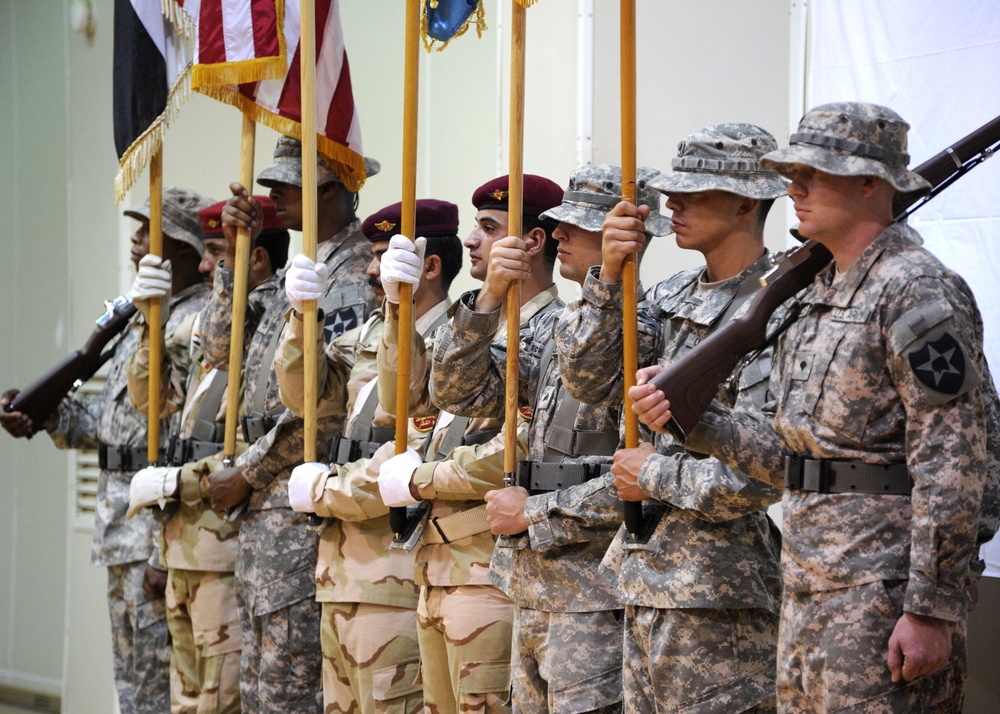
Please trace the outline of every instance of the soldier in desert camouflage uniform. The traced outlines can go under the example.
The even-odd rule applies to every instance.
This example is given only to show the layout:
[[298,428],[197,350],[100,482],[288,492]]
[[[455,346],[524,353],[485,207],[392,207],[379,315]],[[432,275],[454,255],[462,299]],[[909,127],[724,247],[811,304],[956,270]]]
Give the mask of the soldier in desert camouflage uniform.
[[[984,401],[992,386],[980,387],[986,371],[980,314],[967,284],[918,244],[914,230],[891,222],[893,195],[927,190],[927,181],[907,169],[907,124],[891,109],[867,103],[844,102],[820,106],[805,114],[788,148],[766,154],[761,163],[790,177],[789,196],[795,201],[800,233],[828,246],[835,258],[800,296],[801,314],[777,343],[771,382],[778,406],[773,422],[713,404],[690,436],[686,446],[712,454],[750,475],[782,486],[773,475],[784,471],[783,595],[777,693],[781,711],[959,712],[965,683],[965,622],[967,591],[984,483],[989,476]],[[652,393],[643,374],[634,392],[643,421],[658,429],[670,409],[660,393]]]
[[[332,342],[317,367],[321,394],[317,412],[344,411],[349,415],[343,437],[333,440],[332,463],[305,463],[295,468],[289,481],[289,500],[294,510],[316,513],[329,519],[322,533],[316,570],[317,601],[322,602],[323,686],[326,711],[392,712],[415,713],[423,710],[416,625],[417,589],[414,582],[413,552],[389,549],[393,537],[386,508],[382,503],[376,483],[379,466],[394,453],[394,417],[383,410],[378,403],[376,356],[385,323],[382,310],[375,310],[365,324]],[[389,309],[398,309],[400,269],[422,281],[413,291],[415,330],[427,337],[447,318],[448,288],[461,267],[461,243],[457,236],[459,210],[454,204],[427,198],[416,201],[415,218],[421,257],[412,252],[413,244],[400,236],[401,203],[390,205],[366,218],[361,228],[372,243],[372,259],[367,272],[378,298],[387,297]],[[303,409],[303,360],[301,319],[294,315],[275,361],[283,402],[297,413]],[[433,417],[411,420],[408,444],[415,449],[425,442],[434,423]],[[414,258],[408,263],[393,262],[399,240],[409,245],[400,255]]]
[[[487,523],[483,496],[503,483],[503,437],[490,441],[500,424],[498,419],[468,419],[441,412],[431,440],[422,454],[413,451],[393,457],[380,468],[379,487],[386,505],[403,506],[426,500],[431,505],[416,556],[416,580],[421,589],[417,613],[425,703],[429,711],[454,714],[461,712],[509,712],[510,664],[513,606],[509,599],[489,582],[488,567],[495,540]],[[562,308],[550,276],[556,250],[550,235],[555,222],[539,220],[539,214],[561,202],[562,190],[552,181],[531,174],[524,176],[523,241],[531,247],[532,276],[522,284],[520,313],[522,338],[531,333],[531,324],[550,311]],[[508,178],[504,176],[481,185],[472,195],[477,211],[477,227],[464,242],[470,251],[472,277],[486,278],[488,262],[499,240],[507,236],[508,204]],[[389,315],[379,358],[379,382],[383,407],[395,413],[395,399],[391,393],[396,377],[397,328],[395,316]],[[424,342],[416,335],[411,377],[418,383],[420,399],[411,399],[411,414],[430,414],[427,356]],[[439,330],[433,352],[452,339],[453,331],[447,325]],[[469,310],[469,294],[452,308],[452,314]],[[490,333],[499,350],[505,350],[506,333]]]
[[[161,713],[169,710],[169,651],[163,594],[165,574],[153,567],[160,564],[154,535],[158,526],[149,512],[126,521],[129,483],[138,466],[147,463],[147,417],[134,408],[127,394],[127,363],[147,328],[141,313],[133,319],[115,348],[101,395],[66,397],[43,427],[59,448],[99,448],[101,471],[98,484],[97,505],[91,563],[108,568],[108,600],[112,628],[115,684],[121,713]],[[172,262],[172,275],[165,278],[173,294],[162,310],[165,336],[172,344],[186,340],[191,316],[203,306],[207,293],[198,270],[202,245],[197,212],[213,201],[187,189],[165,188],[163,194],[163,258]],[[132,260],[142,275],[158,273],[161,259],[149,256],[149,201],[124,213],[142,223],[132,237]],[[144,312],[148,303],[141,298],[146,285],[138,277],[132,289],[134,303]],[[185,371],[187,355],[181,350],[170,353]],[[24,416],[6,413],[1,420],[5,427]],[[159,430],[165,444],[171,425],[162,420]],[[5,404],[16,392],[5,393]],[[36,426],[29,424],[27,436]]]
[[[239,667],[242,642],[236,598],[235,576],[238,524],[224,520],[208,507],[207,474],[222,467],[227,374],[212,367],[202,357],[199,321],[195,314],[188,345],[180,346],[190,354],[190,373],[185,381],[168,359],[162,367],[164,415],[181,412],[180,432],[171,438],[171,466],[145,468],[132,477],[129,515],[144,506],[166,507],[160,537],[160,556],[168,571],[166,593],[167,621],[171,644],[171,711],[176,713],[227,714],[240,711]],[[289,234],[278,222],[272,201],[264,195],[256,197],[264,209],[263,227],[250,252],[248,290],[272,294],[277,287],[274,267],[286,263]],[[222,233],[221,214],[225,200],[199,211],[205,248],[199,270],[213,274],[220,256],[235,263],[235,250],[226,256],[228,243]],[[128,390],[137,409],[144,411],[148,402],[148,345],[144,342],[134,355],[128,369]],[[221,243],[220,250],[210,249],[210,241]],[[244,442],[237,442],[237,452],[246,448]]]
[[[528,460],[519,464],[519,486],[487,493],[487,509],[493,533],[505,535],[495,547],[489,576],[516,604],[514,635],[513,701],[516,712],[612,712],[621,710],[621,604],[615,585],[597,571],[600,561],[621,521],[620,504],[606,470],[619,439],[620,403],[594,408],[582,405],[562,391],[552,338],[553,325],[564,311],[551,311],[532,322],[520,352],[520,403],[528,405],[531,415],[528,440]],[[486,284],[475,299],[475,311],[459,312],[448,351],[435,357],[432,381],[435,397],[453,411],[480,416],[503,414],[505,352],[490,350],[490,337],[499,325],[498,301],[519,269],[526,267],[526,256],[507,240],[498,244],[506,249],[492,261]],[[541,215],[559,223],[554,232],[562,276],[580,283],[593,263],[600,261],[600,227],[606,211],[621,199],[621,171],[616,165],[584,166],[573,173],[561,204]],[[658,207],[658,195],[646,187],[655,171],[640,169],[641,199]],[[649,230],[659,234],[668,232],[667,221],[653,219]]]
[[[237,581],[244,646],[241,664],[241,697],[243,712],[312,712],[321,710],[320,608],[315,599],[313,572],[316,562],[320,528],[309,515],[293,512],[288,503],[287,480],[293,467],[303,461],[303,421],[282,407],[272,362],[290,304],[281,290],[270,303],[248,310],[247,347],[244,371],[245,406],[244,434],[250,447],[236,459],[236,466],[211,475],[210,489],[214,509],[231,508],[249,499],[240,527],[237,567]],[[356,195],[348,190],[320,157],[317,168],[318,198],[317,263],[324,279],[324,297],[317,302],[328,340],[364,322],[374,298],[364,274],[371,254],[354,213]],[[275,164],[262,172],[257,181],[268,187],[283,225],[292,230],[302,229],[301,143],[283,136],[275,149]],[[220,369],[228,363],[232,301],[232,270],[218,268],[213,293],[202,316],[202,345],[208,362]],[[243,187],[233,183],[234,193],[222,215],[227,238],[234,238],[237,227],[259,228],[260,212]],[[342,428],[343,416],[336,414],[317,420],[317,443],[330,440]],[[366,161],[368,177],[377,173],[377,164]]]
[[[625,712],[680,711],[697,703],[708,711],[773,711],[778,602],[781,587],[778,565],[779,538],[764,509],[780,498],[780,491],[752,480],[714,460],[685,455],[670,436],[659,435],[635,448],[618,450],[612,470],[620,496],[631,501],[648,499],[646,532],[635,540],[621,528],[605,562],[615,571],[625,604]],[[681,272],[649,289],[640,307],[639,365],[668,364],[728,323],[754,295],[760,275],[771,266],[763,240],[764,221],[774,199],[786,193],[780,175],[760,170],[759,157],[777,146],[773,137],[758,126],[734,123],[709,126],[683,139],[672,169],[651,181],[652,187],[666,194],[678,246],[703,252],[707,266]],[[567,389],[587,401],[621,397],[622,384],[621,273],[624,256],[642,244],[643,209],[622,203],[611,211],[604,225],[603,263],[588,276],[580,304],[555,330]],[[769,354],[765,352],[735,375],[722,399],[740,409],[760,410],[767,397]]]

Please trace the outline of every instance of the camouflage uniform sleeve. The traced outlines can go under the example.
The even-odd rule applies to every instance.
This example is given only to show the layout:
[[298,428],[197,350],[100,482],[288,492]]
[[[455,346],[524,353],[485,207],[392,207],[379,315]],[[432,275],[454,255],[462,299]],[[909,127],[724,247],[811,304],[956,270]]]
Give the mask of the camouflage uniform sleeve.
[[[560,373],[565,387],[575,399],[590,405],[620,404],[623,398],[623,341],[622,292],[621,285],[604,283],[598,279],[599,266],[594,266],[585,279],[580,299],[570,304],[555,327],[555,340],[559,354]],[[659,331],[648,311],[648,304],[643,303],[639,310],[639,329],[638,362],[640,366],[653,364],[658,353],[657,336]]]
[[[266,434],[248,447],[247,451],[238,458],[236,462],[247,482],[257,490],[264,490],[277,475],[303,462],[303,449],[304,439],[302,419],[294,415],[290,410],[286,410],[278,418],[274,427]],[[342,420],[339,416],[317,418],[317,444],[327,443],[337,432]]]
[[711,522],[722,522],[736,519],[765,508],[781,499],[782,490],[746,476],[711,457],[699,458],[683,452],[665,454],[661,452],[652,455],[646,460],[639,474],[639,485],[650,498],[689,512],[701,519]]
[[[762,413],[732,409],[717,401],[713,401],[689,434],[684,446],[687,451],[700,455],[711,455],[738,472],[778,489],[783,489],[786,450],[778,439],[773,426],[773,416],[776,405],[773,401],[764,406]],[[776,377],[772,373],[772,384]]]
[[85,397],[69,395],[59,403],[56,410],[45,423],[44,428],[59,449],[96,449],[98,445],[98,424],[101,407],[101,399],[99,395],[89,395]]
[[476,292],[469,292],[460,298],[452,321],[440,328],[437,336],[430,379],[430,392],[433,402],[440,408],[461,416],[491,418],[504,418],[504,405],[505,363],[495,359],[491,349],[500,319],[500,309],[487,313],[474,312]]
[[623,514],[622,506],[613,483],[613,475],[608,474],[568,488],[529,497],[525,503],[524,512],[528,525],[528,531],[531,548],[537,552],[543,552],[578,543],[589,542],[617,531],[622,522]]
[[[906,417],[906,452],[908,469],[913,480],[910,570],[904,606],[905,611],[954,621],[963,617],[967,602],[965,585],[976,539],[977,522],[987,469],[985,415],[980,375],[984,374],[981,321],[972,296],[952,281],[936,278],[919,278],[908,282],[899,297],[888,302],[897,319],[887,321],[887,367],[900,397]],[[966,377],[957,394],[943,395],[926,387],[916,373],[920,359],[913,346],[944,343],[950,339],[950,344],[964,352]],[[926,320],[935,305],[950,311],[950,316],[929,330],[915,334],[915,327]]]
[[[208,363],[219,369],[228,370],[232,319],[232,299],[233,271],[224,268],[220,263],[216,270],[212,292],[202,311],[201,321],[202,347],[204,357]],[[249,339],[249,335],[245,335],[245,339]]]
[[[459,446],[450,453],[446,460],[427,462],[417,467],[413,477],[413,481],[423,499],[462,500],[483,500],[486,492],[503,486],[505,432],[501,432],[485,444]],[[517,460],[525,458],[529,423],[519,418],[517,440]]]
[[[398,379],[398,311],[391,307],[386,310],[385,322],[377,355],[379,405],[387,414],[394,415],[396,411],[396,386]],[[438,410],[431,400],[429,392],[429,375],[427,355],[427,344],[415,328],[412,332],[410,375],[409,416],[422,416],[436,414]]]
[[[198,313],[190,313],[184,317],[180,324],[164,337],[162,348],[161,381],[161,402],[160,419],[165,418],[182,410],[186,396],[186,389],[191,366],[189,351],[193,327]],[[136,349],[130,359],[126,369],[127,375],[128,392],[134,407],[139,411],[145,413],[148,408],[149,346],[149,327],[142,321],[133,328],[142,332]]]
[[[275,353],[274,364],[282,404],[299,417],[304,413],[304,373],[303,324],[302,317],[290,309],[285,315],[288,326]],[[346,412],[347,384],[350,374],[350,365],[338,358],[343,353],[338,344],[340,337],[326,349],[323,343],[323,316],[321,311],[318,315],[320,326],[317,330],[317,392],[319,398],[317,417],[333,415],[344,416]]]
[[973,557],[973,574],[979,577],[985,568],[985,562],[979,556],[979,549],[993,538],[1000,527],[1000,404],[994,382],[987,366],[984,361],[985,370],[982,387],[986,422],[987,444],[987,461],[986,476],[978,520],[977,539],[977,547]]

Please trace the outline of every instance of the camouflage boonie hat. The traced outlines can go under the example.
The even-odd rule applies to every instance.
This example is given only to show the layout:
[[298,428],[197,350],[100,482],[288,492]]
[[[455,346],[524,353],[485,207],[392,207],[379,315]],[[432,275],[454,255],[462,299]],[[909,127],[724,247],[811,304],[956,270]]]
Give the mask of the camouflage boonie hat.
[[652,187],[664,193],[691,193],[713,190],[719,190],[754,199],[775,199],[787,194],[787,184],[776,171],[762,169],[760,160],[763,155],[778,148],[777,142],[769,132],[755,125],[746,123],[723,123],[706,127],[687,136],[678,145],[678,156],[672,160],[672,168],[652,181]]
[[[204,250],[199,211],[213,204],[215,200],[188,189],[173,187],[163,189],[162,200],[162,231],[165,236],[193,247],[200,255]],[[148,197],[143,204],[123,212],[126,216],[139,220],[150,220],[150,200]]]
[[[274,153],[274,165],[263,170],[257,178],[257,183],[269,188],[278,182],[302,187],[302,147],[300,141],[291,137],[282,135],[278,140]],[[317,154],[317,187],[332,182],[340,182],[340,179],[321,154]],[[371,177],[377,174],[380,170],[380,163],[376,160],[368,157],[364,157],[366,176]]]
[[[589,231],[601,231],[606,214],[622,200],[621,166],[612,164],[580,166],[572,173],[561,204],[542,213],[540,217],[568,223]],[[660,195],[651,188],[651,180],[660,174],[655,170],[647,167],[637,167],[637,204],[650,207],[650,214],[646,221],[646,233],[655,236],[664,236],[672,233],[670,221],[659,213]]]
[[876,104],[857,102],[842,102],[822,105],[807,112],[800,121],[797,130],[790,138],[790,147],[773,151],[762,158],[762,164],[790,177],[794,171],[793,163],[803,164],[827,173],[843,176],[872,175],[885,179],[899,192],[925,192],[930,189],[930,184],[920,176],[906,168],[910,158],[907,152],[907,133],[910,126],[893,110]]

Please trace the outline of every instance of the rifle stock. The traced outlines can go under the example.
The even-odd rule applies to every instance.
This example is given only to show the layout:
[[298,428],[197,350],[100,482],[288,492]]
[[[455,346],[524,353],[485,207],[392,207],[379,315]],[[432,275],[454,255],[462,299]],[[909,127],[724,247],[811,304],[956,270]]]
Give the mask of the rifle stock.
[[[776,257],[777,268],[760,280],[766,285],[756,295],[745,315],[733,321],[705,340],[685,356],[654,377],[650,382],[663,392],[670,403],[672,417],[667,426],[677,439],[682,443],[718,392],[720,384],[731,375],[744,355],[767,344],[766,328],[769,318],[780,305],[809,284],[832,257],[826,248],[811,239],[803,244]],[[897,194],[893,208],[896,222],[903,220],[974,167],[992,155],[1000,144],[1000,117],[997,117],[913,169],[931,184],[931,190],[924,195]]]
[[115,337],[122,332],[137,309],[132,303],[129,296],[125,294],[108,304],[108,310],[96,320],[97,326],[82,347],[71,354],[15,396],[6,408],[7,412],[21,412],[31,419],[35,429],[39,429],[55,410],[59,403],[74,387],[90,378],[108,358],[101,355],[103,348]]

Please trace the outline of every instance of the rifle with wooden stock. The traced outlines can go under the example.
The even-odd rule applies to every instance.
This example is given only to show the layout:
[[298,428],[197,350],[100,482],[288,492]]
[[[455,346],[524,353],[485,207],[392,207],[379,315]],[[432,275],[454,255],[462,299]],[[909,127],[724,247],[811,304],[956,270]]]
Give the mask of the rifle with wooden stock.
[[[745,355],[766,346],[769,341],[766,329],[771,314],[783,303],[811,283],[816,274],[828,264],[832,257],[826,248],[811,239],[801,245],[776,256],[774,268],[760,279],[764,287],[758,291],[745,315],[733,321],[708,338],[693,350],[650,380],[669,399],[672,416],[667,426],[675,437],[683,443],[717,393],[720,384],[731,375]],[[897,194],[893,207],[895,223],[903,220],[995,152],[1000,144],[1000,116],[981,127],[913,169],[931,184],[931,191],[920,196]]]
[[40,429],[64,397],[94,375],[113,354],[113,349],[102,352],[105,346],[123,331],[137,309],[132,303],[130,295],[126,294],[106,303],[106,312],[96,319],[97,326],[82,347],[71,354],[15,396],[5,409],[8,413],[21,412],[31,419],[35,429]]

